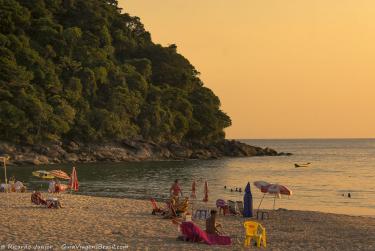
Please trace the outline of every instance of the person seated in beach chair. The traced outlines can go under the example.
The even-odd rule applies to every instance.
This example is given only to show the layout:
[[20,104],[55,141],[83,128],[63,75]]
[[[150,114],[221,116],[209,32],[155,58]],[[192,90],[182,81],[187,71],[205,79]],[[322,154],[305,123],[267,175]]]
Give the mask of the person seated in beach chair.
[[47,204],[46,200],[43,199],[41,193],[37,191],[33,191],[33,193],[31,195],[31,202],[36,205],[47,205]]
[[235,201],[229,200],[228,199],[227,204],[229,209],[229,213],[233,215],[235,215],[239,214],[236,208],[236,204]]
[[238,210],[238,213],[241,215],[243,215],[244,211],[244,206],[243,201],[236,201],[236,205]]
[[221,212],[222,211],[225,217],[226,214],[229,214],[229,208],[226,202],[222,199],[218,199],[216,202],[216,206],[219,210],[219,215]]
[[217,223],[216,221],[217,211],[215,210],[211,210],[210,213],[210,217],[206,219],[206,232],[209,234],[221,235],[222,234],[219,228],[222,228],[221,224]]
[[188,210],[189,203],[189,199],[190,198],[186,197],[185,198],[182,202],[178,201],[175,204],[175,210],[177,215],[180,215],[184,213]]
[[172,197],[168,203],[167,202],[169,211],[166,213],[164,218],[175,218],[179,217],[188,210],[189,200],[189,199],[187,196],[181,203],[178,198],[174,197]]
[[164,218],[167,219],[171,219],[172,217],[172,219],[177,217],[176,208],[176,198],[172,196],[170,200],[170,201],[167,202],[168,211],[164,214]]

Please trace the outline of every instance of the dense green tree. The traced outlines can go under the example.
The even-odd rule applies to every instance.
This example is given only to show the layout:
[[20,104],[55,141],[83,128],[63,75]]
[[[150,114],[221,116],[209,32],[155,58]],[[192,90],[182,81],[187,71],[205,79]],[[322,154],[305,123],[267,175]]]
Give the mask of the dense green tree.
[[213,92],[204,86],[199,77],[199,73],[188,60],[177,52],[177,46],[173,44],[166,47],[153,43],[150,35],[145,29],[139,18],[123,13],[116,0],[0,0],[0,139],[9,141],[33,143],[58,140],[111,141],[140,137],[158,142],[166,141],[175,142],[191,141],[208,143],[223,139],[225,135],[223,129],[231,124],[230,118],[220,110],[220,102]]

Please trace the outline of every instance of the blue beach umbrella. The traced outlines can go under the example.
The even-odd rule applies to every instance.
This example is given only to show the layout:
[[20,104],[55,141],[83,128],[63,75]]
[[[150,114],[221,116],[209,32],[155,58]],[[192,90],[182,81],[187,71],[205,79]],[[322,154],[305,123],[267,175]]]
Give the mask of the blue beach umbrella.
[[246,217],[253,217],[253,199],[250,186],[250,182],[246,185],[244,197],[244,209],[243,216]]

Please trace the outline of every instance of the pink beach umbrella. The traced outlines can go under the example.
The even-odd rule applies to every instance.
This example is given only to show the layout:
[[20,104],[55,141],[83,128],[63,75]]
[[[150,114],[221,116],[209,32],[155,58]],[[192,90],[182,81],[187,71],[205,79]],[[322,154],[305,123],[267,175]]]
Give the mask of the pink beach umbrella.
[[283,185],[277,184],[271,184],[267,182],[263,181],[257,181],[253,184],[258,188],[259,188],[262,193],[264,193],[264,194],[259,204],[258,209],[258,211],[264,198],[267,193],[270,194],[274,195],[274,197],[273,210],[275,207],[275,203],[276,197],[281,197],[281,195],[286,195],[291,196],[292,194],[292,190],[291,190],[287,187]]
[[283,185],[277,184],[270,184],[272,185],[268,186],[267,192],[271,194],[275,194],[280,195],[280,194],[284,195],[288,195],[288,196],[292,195],[292,191],[287,187]]
[[73,168],[70,181],[69,184],[69,185],[71,189],[71,191],[78,191],[79,187],[79,185],[77,175],[76,169],[74,166]]
[[205,181],[204,188],[204,196],[203,200],[204,202],[208,202],[208,183],[209,182]]
[[192,186],[191,195],[189,196],[193,199],[196,199],[196,183],[197,182],[193,181]]
[[271,184],[265,181],[255,181],[254,184],[257,188],[261,190],[261,192],[266,193],[268,188]]

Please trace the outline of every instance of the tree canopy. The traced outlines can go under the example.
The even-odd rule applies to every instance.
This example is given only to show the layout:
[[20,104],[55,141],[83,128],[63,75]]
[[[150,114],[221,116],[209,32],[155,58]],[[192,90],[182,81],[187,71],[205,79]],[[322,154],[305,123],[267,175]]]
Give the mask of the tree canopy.
[[108,141],[138,138],[160,142],[214,142],[225,138],[223,129],[231,125],[231,120],[220,108],[219,98],[209,89],[205,87],[199,77],[199,73],[186,58],[179,54],[175,44],[166,47],[154,43],[138,17],[133,17],[122,11],[114,0],[0,0],[0,139],[8,141],[22,143],[35,143],[62,140],[76,140],[89,142]]

